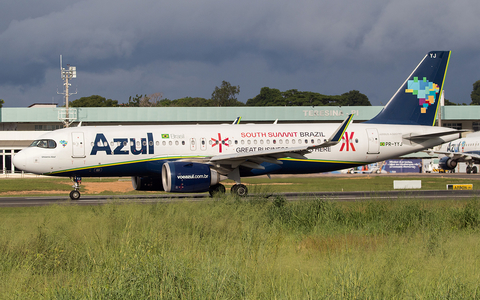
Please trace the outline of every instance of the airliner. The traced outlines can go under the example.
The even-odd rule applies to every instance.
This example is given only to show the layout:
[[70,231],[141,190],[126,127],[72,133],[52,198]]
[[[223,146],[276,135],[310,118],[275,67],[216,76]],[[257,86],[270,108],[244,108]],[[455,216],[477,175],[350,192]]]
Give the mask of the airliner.
[[466,171],[467,174],[474,173],[474,174],[478,173],[478,168],[474,164],[480,164],[480,136],[477,134],[471,134],[466,137],[447,143],[429,150],[425,151],[431,155],[436,154],[442,155],[439,161],[439,167],[444,170],[454,170],[459,162],[464,162],[467,164]]
[[423,150],[459,138],[462,131],[434,126],[451,51],[433,51],[427,53],[377,116],[363,123],[352,123],[353,115],[347,115],[342,123],[292,124],[247,124],[207,125],[186,125],[70,127],[46,133],[28,147],[16,154],[13,160],[15,167],[26,172],[46,175],[71,177],[74,183],[70,198],[75,201],[80,198],[81,177],[105,177],[110,176],[131,177],[134,189],[185,193],[192,192],[226,193],[222,180],[231,179],[236,183],[231,187],[231,193],[242,196],[247,195],[247,188],[240,179],[247,176],[278,174],[298,174],[326,172],[360,166]]

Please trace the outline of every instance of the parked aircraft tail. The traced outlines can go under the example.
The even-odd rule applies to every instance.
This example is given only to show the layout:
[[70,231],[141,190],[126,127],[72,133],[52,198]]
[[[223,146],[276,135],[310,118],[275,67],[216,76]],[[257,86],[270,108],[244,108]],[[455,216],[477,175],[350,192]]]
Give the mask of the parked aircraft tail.
[[400,124],[433,126],[436,118],[446,73],[447,71],[451,51],[432,51],[427,54],[378,115],[365,123],[382,124]]

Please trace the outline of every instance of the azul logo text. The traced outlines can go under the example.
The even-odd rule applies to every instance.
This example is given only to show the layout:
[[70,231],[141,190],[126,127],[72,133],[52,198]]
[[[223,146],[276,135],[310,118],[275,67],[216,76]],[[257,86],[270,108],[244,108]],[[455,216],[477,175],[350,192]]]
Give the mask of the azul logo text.
[[135,138],[113,138],[113,146],[111,147],[107,139],[103,133],[97,133],[95,139],[90,155],[97,155],[98,152],[104,152],[108,155],[126,155],[131,154],[135,155],[148,154],[154,154],[154,141],[152,133],[147,133],[147,138],[141,138],[139,141]]

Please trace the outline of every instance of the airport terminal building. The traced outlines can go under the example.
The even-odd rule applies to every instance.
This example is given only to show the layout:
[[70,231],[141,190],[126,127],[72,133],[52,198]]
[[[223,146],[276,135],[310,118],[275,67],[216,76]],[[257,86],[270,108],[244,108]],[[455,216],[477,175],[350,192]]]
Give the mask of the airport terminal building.
[[[314,107],[310,106],[250,107],[107,107],[71,108],[67,111],[64,107],[58,107],[54,104],[36,104],[26,108],[0,108],[0,151],[1,157],[0,162],[3,174],[15,173],[15,169],[12,163],[12,156],[17,152],[26,147],[46,131],[50,131],[64,127],[63,121],[68,119],[72,122],[71,126],[99,126],[183,124],[231,124],[237,117],[241,117],[241,123],[272,123],[276,121],[280,123],[313,123],[342,122],[348,114],[354,114],[353,122],[363,122],[372,118],[382,110],[383,106],[350,106],[342,107],[326,106]],[[480,106],[446,106],[441,109],[439,122],[441,126],[474,131],[480,131]]]

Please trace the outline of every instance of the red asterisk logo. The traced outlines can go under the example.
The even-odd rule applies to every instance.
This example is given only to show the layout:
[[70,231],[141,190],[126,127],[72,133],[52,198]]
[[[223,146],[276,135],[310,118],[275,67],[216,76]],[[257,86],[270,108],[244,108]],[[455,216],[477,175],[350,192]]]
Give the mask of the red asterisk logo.
[[211,139],[214,143],[213,142],[212,147],[216,147],[214,146],[219,145],[219,153],[222,153],[222,145],[229,146],[229,139],[228,137],[222,140],[221,135],[222,134],[218,133],[218,141],[217,139],[211,138]]
[[356,151],[353,142],[353,138],[354,132],[351,132],[349,137],[348,132],[345,132],[344,138],[343,136],[342,139],[343,141],[340,150],[341,151],[345,150],[346,151],[350,151],[350,147],[351,149],[351,151]]

